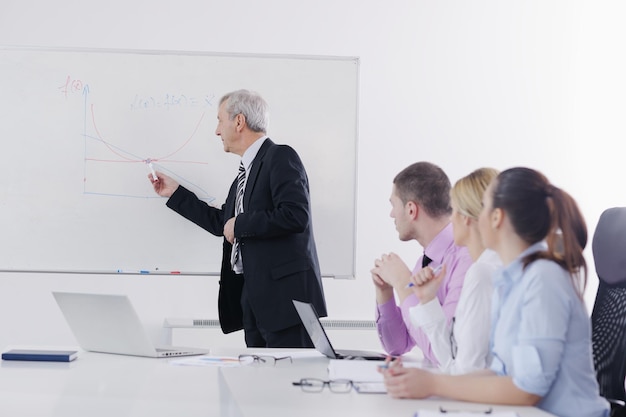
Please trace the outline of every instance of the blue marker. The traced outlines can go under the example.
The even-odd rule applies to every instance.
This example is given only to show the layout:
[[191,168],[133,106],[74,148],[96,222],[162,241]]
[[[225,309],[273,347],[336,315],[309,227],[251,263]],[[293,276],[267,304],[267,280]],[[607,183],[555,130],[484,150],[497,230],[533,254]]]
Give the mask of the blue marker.
[[[432,274],[433,272],[433,276],[435,276],[440,272],[443,267],[443,264],[440,265],[433,269]],[[410,288],[415,286],[416,285],[412,282],[409,282],[406,287],[406,288]]]

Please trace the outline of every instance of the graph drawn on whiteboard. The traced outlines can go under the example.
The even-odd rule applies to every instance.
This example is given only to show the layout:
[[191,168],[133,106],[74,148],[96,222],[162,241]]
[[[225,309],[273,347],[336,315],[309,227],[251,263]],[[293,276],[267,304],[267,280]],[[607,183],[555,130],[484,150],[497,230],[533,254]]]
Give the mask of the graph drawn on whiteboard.
[[68,76],[58,90],[66,99],[70,96],[80,94],[83,101],[83,133],[85,154],[84,161],[84,194],[114,197],[159,198],[150,188],[136,186],[137,182],[126,179],[140,177],[138,171],[149,175],[151,167],[173,177],[195,192],[198,197],[211,204],[215,199],[208,191],[185,175],[189,165],[208,166],[210,152],[206,136],[202,127],[207,124],[207,110],[214,106],[215,94],[194,92],[190,94],[158,91],[154,93],[142,94],[123,91],[118,98],[107,96],[105,106],[98,106],[96,90],[88,82]]

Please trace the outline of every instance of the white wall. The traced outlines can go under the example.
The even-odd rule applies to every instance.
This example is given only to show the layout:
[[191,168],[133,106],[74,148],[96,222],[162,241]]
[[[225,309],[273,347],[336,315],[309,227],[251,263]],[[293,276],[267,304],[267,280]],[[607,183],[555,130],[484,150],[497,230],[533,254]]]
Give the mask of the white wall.
[[[408,164],[420,160],[430,160],[445,169],[453,182],[481,165],[504,169],[518,164],[537,168],[576,197],[587,219],[591,235],[602,209],[626,204],[622,189],[625,165],[616,149],[625,133],[626,59],[622,53],[625,34],[626,3],[619,1],[511,1],[491,0],[461,1],[391,0],[380,2],[357,0],[334,1],[246,0],[235,2],[204,0],[112,0],[95,2],[74,0],[3,0],[0,4],[0,45],[173,50],[248,53],[360,56],[361,62],[357,243],[357,279],[352,281],[324,281],[331,318],[363,319],[373,317],[373,294],[369,274],[373,260],[384,252],[396,251],[412,266],[421,250],[416,243],[400,243],[389,215],[389,195],[393,176]],[[164,316],[216,318],[215,278],[159,277],[128,278],[95,276],[5,275],[0,276],[0,346],[17,343],[69,343],[72,339],[49,295],[49,289],[91,290],[129,293],[139,312],[156,335]],[[586,302],[591,305],[595,292],[596,280],[592,267]],[[28,238],[16,243],[28,250]],[[274,138],[287,143],[290,138]]]

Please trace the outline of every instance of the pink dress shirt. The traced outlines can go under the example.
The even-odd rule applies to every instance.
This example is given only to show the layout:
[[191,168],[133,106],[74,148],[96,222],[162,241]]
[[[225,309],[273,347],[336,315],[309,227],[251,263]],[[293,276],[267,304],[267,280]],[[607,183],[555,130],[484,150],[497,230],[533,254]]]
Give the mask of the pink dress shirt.
[[[432,351],[429,340],[422,330],[412,325],[410,315],[410,308],[420,303],[415,295],[411,294],[398,307],[393,298],[386,303],[377,306],[376,323],[379,337],[385,351],[391,355],[398,356],[408,352],[416,345],[422,350],[424,357],[433,363],[438,365],[438,361]],[[465,275],[467,270],[473,262],[466,247],[454,245],[452,225],[448,224],[433,240],[425,249],[425,252],[432,261],[429,266],[435,268],[441,264],[446,264],[446,274],[437,294],[438,299],[448,323],[452,320],[459,300]],[[415,273],[421,269],[422,257],[420,257],[413,271]]]

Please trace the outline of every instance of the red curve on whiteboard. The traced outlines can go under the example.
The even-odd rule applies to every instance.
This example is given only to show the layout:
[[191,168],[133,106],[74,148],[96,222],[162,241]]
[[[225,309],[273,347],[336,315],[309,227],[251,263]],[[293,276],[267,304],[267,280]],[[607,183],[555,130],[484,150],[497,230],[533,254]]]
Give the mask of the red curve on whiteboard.
[[[142,159],[136,159],[130,158],[117,151],[103,138],[98,129],[95,118],[94,106],[92,103],[90,107],[91,112],[92,124],[98,138],[109,150],[112,153],[129,162],[146,162]],[[170,153],[162,157],[150,158],[153,161],[162,161],[167,160],[185,148],[194,137],[197,132],[202,121],[205,115],[203,111],[193,131],[186,141],[177,149]],[[177,161],[179,162],[203,164],[208,164],[208,162],[196,161]]]

